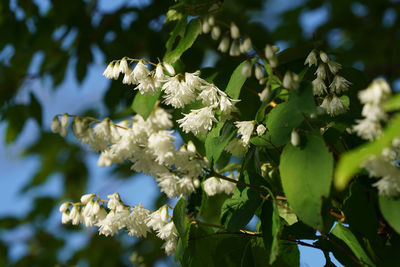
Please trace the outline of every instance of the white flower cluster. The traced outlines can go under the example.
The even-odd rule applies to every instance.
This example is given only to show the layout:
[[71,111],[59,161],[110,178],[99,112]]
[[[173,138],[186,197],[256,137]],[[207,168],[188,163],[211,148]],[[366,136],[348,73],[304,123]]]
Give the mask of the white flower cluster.
[[395,138],[392,143],[392,146],[383,150],[381,155],[372,157],[362,165],[369,173],[369,176],[378,178],[382,177],[373,185],[377,187],[380,195],[385,195],[389,196],[396,197],[400,195],[400,168],[399,164],[400,160],[400,138]]
[[[230,113],[236,110],[232,103],[238,100],[229,99],[228,95],[212,84],[199,77],[200,72],[180,74],[176,75],[173,67],[166,62],[157,64],[155,68],[151,72],[145,64],[147,62],[143,59],[139,60],[125,58],[111,62],[108,66],[103,75],[109,78],[117,79],[120,73],[124,74],[123,84],[137,84],[135,89],[139,90],[141,94],[153,94],[159,89],[163,90],[164,103],[170,105],[175,108],[182,108],[186,105],[199,99],[205,107],[200,109],[193,110],[188,114],[184,114],[183,118],[177,121],[185,133],[191,132],[196,135],[200,133],[206,133],[211,130],[213,122],[218,122],[214,115],[217,110],[221,111],[220,115],[221,121],[230,118]],[[129,66],[128,62],[138,61],[134,69]],[[170,76],[164,74],[165,69]]]
[[[346,112],[347,108],[341,99],[337,97],[337,94],[347,91],[351,83],[343,77],[337,74],[341,68],[341,64],[338,63],[330,59],[328,55],[322,51],[317,52],[314,48],[309,54],[306,59],[304,64],[310,67],[314,65],[317,66],[316,73],[315,71],[316,77],[312,82],[314,95],[321,96],[326,95],[321,105],[320,106],[324,109],[326,113],[332,116],[335,116]],[[331,83],[327,86],[327,81],[331,81]]]
[[[173,131],[168,131],[173,125],[171,119],[171,115],[161,108],[157,107],[152,113],[146,121],[139,115],[135,115],[129,122],[128,120],[115,124],[111,120],[106,119],[98,123],[92,128],[93,123],[90,123],[90,118],[75,117],[72,123],[72,128],[76,137],[84,144],[90,144],[89,148],[101,153],[98,160],[98,166],[109,166],[115,163],[120,163],[126,160],[132,162],[132,169],[139,173],[141,172],[153,176],[161,189],[168,197],[173,197],[186,196],[192,193],[200,184],[199,180],[204,174],[204,168],[208,167],[208,161],[199,156],[193,143],[181,146],[178,150],[175,149]],[[57,117],[52,121],[58,121]]]
[[[203,188],[205,192],[208,196],[213,196],[217,194],[225,193],[229,195],[233,193],[236,187],[235,183],[214,177],[209,178],[203,182]],[[233,179],[233,174],[229,174],[231,175],[229,177]]]
[[362,104],[364,104],[362,111],[363,119],[361,120],[356,120],[357,124],[352,129],[362,138],[368,140],[372,140],[379,136],[382,132],[382,127],[380,121],[385,121],[387,118],[387,114],[383,111],[382,105],[391,95],[391,89],[388,83],[383,79],[377,79],[371,83],[369,87],[359,92],[358,96]]
[[[392,93],[389,84],[383,79],[375,79],[369,86],[369,87],[359,92],[358,96],[362,104],[364,104],[362,111],[363,119],[361,120],[356,120],[357,124],[353,128],[357,135],[366,140],[373,140],[379,137],[382,133],[382,128],[381,121],[385,121],[389,118],[382,106],[385,101],[389,99]],[[378,188],[379,194],[391,196],[400,196],[400,169],[398,165],[400,161],[400,139],[397,138],[393,140],[391,147],[385,148],[379,156],[374,156],[370,158],[365,162],[362,165],[368,172],[371,177],[381,178],[374,185]]]
[[126,205],[122,202],[118,192],[108,196],[108,201],[101,200],[96,194],[88,194],[81,196],[81,203],[76,203],[66,202],[61,205],[59,209],[62,214],[62,224],[70,222],[74,225],[81,223],[88,227],[96,226],[99,227],[99,234],[110,236],[117,234],[120,229],[126,228],[130,236],[142,237],[146,237],[148,232],[152,230],[156,232],[158,236],[166,242],[163,246],[166,253],[170,254],[174,253],[177,244],[178,234],[173,221],[169,218],[167,205],[154,212],[143,208],[142,204],[132,207]]

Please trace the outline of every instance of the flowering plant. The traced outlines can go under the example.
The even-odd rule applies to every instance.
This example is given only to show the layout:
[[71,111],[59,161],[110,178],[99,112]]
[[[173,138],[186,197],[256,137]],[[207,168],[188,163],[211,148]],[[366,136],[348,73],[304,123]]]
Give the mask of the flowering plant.
[[[148,210],[140,204],[133,206],[123,202],[118,192],[108,196],[108,201],[93,193],[82,195],[80,202],[66,201],[60,207],[63,223],[81,224],[98,227],[99,235],[112,236],[122,229],[132,236],[146,238],[148,232],[153,232],[164,241],[163,250],[185,266],[243,265],[250,266],[294,266],[300,264],[297,244],[321,249],[330,263],[330,251],[344,265],[389,265],[396,261],[385,256],[399,249],[400,218],[399,214],[400,178],[399,158],[400,96],[393,94],[389,84],[381,78],[370,81],[361,78],[361,73],[351,68],[343,67],[316,42],[305,49],[280,51],[279,47],[267,43],[260,47],[233,22],[226,23],[218,20],[218,7],[207,5],[207,10],[197,11],[188,1],[184,9],[180,4],[170,7],[165,21],[175,25],[170,34],[163,60],[157,63],[149,60],[124,57],[110,62],[103,74],[106,78],[118,80],[122,74],[122,83],[130,86],[136,94],[132,104],[134,116],[118,122],[68,114],[56,115],[52,122],[52,130],[66,136],[69,123],[76,138],[99,154],[98,166],[109,166],[129,161],[134,172],[151,175],[167,198],[180,198],[175,206],[163,205],[155,211]],[[198,38],[210,38],[220,43],[214,47],[224,56],[238,57],[241,62],[225,81],[217,68],[192,71],[186,70],[181,55],[191,53],[190,49]],[[207,221],[212,204],[217,211],[218,220]],[[258,224],[251,232],[247,227],[253,217]],[[179,135],[185,142],[176,148],[174,141]],[[314,240],[308,244],[305,239]]]

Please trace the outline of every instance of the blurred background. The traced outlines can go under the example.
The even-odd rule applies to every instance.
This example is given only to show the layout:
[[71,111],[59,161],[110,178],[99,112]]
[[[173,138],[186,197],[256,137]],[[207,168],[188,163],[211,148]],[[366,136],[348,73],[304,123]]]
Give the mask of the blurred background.
[[[102,74],[109,61],[127,56],[137,58],[145,57],[154,62],[165,54],[164,46],[174,23],[164,24],[165,14],[173,0],[73,0],[67,1],[45,0],[0,0],[0,237],[0,266],[52,266],[56,265],[101,266],[131,266],[138,262],[134,251],[141,255],[147,266],[173,266],[177,264],[160,249],[162,242],[153,236],[145,240],[138,240],[122,233],[116,238],[99,236],[95,230],[77,226],[61,225],[61,215],[58,211],[59,204],[67,200],[78,201],[83,193],[96,193],[105,198],[107,194],[119,192],[125,202],[134,205],[141,203],[148,209],[154,209],[166,200],[151,177],[133,174],[128,165],[106,168],[96,167],[97,155],[79,144],[71,134],[66,139],[50,132],[50,125],[53,115],[66,113],[88,115],[99,118],[110,117],[116,120],[132,114],[130,106],[136,91],[120,82],[105,79]],[[391,82],[394,90],[400,90],[400,0],[366,0],[362,1],[340,0],[331,1],[309,0],[225,0],[216,16],[220,20],[228,22],[233,19],[242,31],[251,36],[254,44],[261,50],[267,42],[278,45],[281,49],[305,46],[320,40],[324,49],[345,66],[362,70],[371,79],[380,76]],[[190,72],[203,67],[222,67],[228,72],[244,59],[231,58],[216,51],[217,43],[205,35],[200,37],[190,51],[181,58]],[[325,260],[321,252],[312,248],[300,247],[301,266],[324,266]]]

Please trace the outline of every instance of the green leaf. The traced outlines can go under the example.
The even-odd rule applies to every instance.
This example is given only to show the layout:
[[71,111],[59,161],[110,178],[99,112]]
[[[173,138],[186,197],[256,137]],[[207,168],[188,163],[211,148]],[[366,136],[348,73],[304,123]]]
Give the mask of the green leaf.
[[[170,36],[165,45],[167,50],[166,51],[168,52],[172,50],[174,44],[176,39],[178,36],[182,37],[184,36],[187,23],[187,17],[185,16],[178,21],[173,31],[171,31]],[[167,17],[168,19],[168,15],[167,13]]]
[[300,219],[309,225],[322,230],[323,224],[321,213],[322,203],[322,197],[327,198],[329,195],[332,177],[333,167],[333,158],[319,133],[315,131],[308,136],[307,142],[304,148],[300,147],[294,147],[290,143],[286,145],[282,153],[279,169],[281,174],[282,184],[284,191],[290,206]]
[[375,265],[364,250],[363,248],[357,239],[349,229],[339,223],[337,223],[335,227],[332,229],[331,233],[338,238],[344,242],[351,250],[357,258],[361,263],[367,264],[370,266],[375,266]]
[[383,216],[385,219],[394,230],[398,233],[400,233],[400,199],[391,198],[386,196],[379,196],[379,206]]
[[250,188],[246,187],[243,191],[236,189],[232,197],[226,200],[223,205],[221,209],[221,223],[226,226],[229,231],[237,231],[244,228],[252,218],[255,212],[261,203],[260,192]]
[[360,166],[372,156],[375,155],[379,155],[384,148],[390,146],[394,138],[399,136],[400,122],[400,115],[398,115],[391,120],[386,128],[380,138],[374,141],[366,143],[355,149],[346,153],[342,154],[341,158],[340,158],[335,171],[334,184],[339,190],[343,190],[354,175],[360,170]]
[[279,241],[278,237],[280,230],[280,220],[277,208],[271,199],[268,201],[264,201],[262,208],[260,220],[261,220],[261,228],[263,236],[264,245],[267,252],[267,256],[270,264],[272,264],[276,259],[278,254],[279,248]]
[[268,115],[266,123],[267,133],[262,137],[269,140],[276,146],[281,146],[285,144],[290,140],[290,136],[292,129],[297,127],[305,120],[303,115],[310,114],[315,111],[316,107],[315,106],[314,99],[311,86],[307,83],[303,83],[301,87],[297,90],[291,90],[288,102],[281,103],[274,107]]
[[191,224],[187,218],[186,217],[185,208],[186,210],[186,203],[185,201],[182,197],[177,203],[174,208],[173,213],[173,218],[172,218],[179,235],[179,238],[177,246],[177,250],[174,255],[175,259],[176,260],[177,260],[182,256],[183,256],[185,248],[187,247],[189,238],[189,233]]
[[202,32],[201,29],[201,23],[199,19],[194,19],[188,24],[185,36],[180,40],[177,46],[174,50],[167,52],[164,57],[164,61],[165,61],[172,64],[173,63],[177,61],[185,51],[191,47],[198,36]]
[[181,237],[184,236],[185,230],[185,217],[186,219],[185,212],[186,203],[185,201],[182,197],[177,203],[174,208],[173,213],[173,221],[178,232]]
[[215,128],[214,128],[208,133],[205,141],[206,155],[210,162],[217,162],[220,157],[226,146],[235,135],[236,133],[236,128],[230,120],[225,122],[221,122],[217,124]]
[[[236,68],[233,72],[231,76],[227,86],[225,90],[225,93],[230,97],[234,99],[238,99],[239,98],[241,89],[243,85],[247,79],[247,77],[242,74],[242,68],[248,61],[247,59],[240,64]],[[252,59],[251,62],[253,64],[258,60],[256,59]]]
[[395,95],[384,104],[384,107],[385,111],[389,112],[393,111],[398,110],[400,109],[400,93],[398,93]]
[[161,90],[158,90],[158,91],[153,94],[155,95],[146,94],[144,95],[138,92],[135,96],[131,106],[132,110],[143,117],[146,120],[153,110],[156,102],[161,94]]
[[293,242],[286,241],[284,240],[280,240],[279,243],[279,254],[277,259],[273,265],[271,266],[282,267],[287,267],[300,266],[300,255],[299,250],[297,245],[293,244]]

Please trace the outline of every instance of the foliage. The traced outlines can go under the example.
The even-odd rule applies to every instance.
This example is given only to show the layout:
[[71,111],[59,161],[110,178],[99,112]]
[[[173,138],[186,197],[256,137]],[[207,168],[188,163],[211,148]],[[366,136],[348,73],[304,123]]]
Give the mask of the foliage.
[[[123,85],[119,79],[113,80],[104,98],[108,116],[114,120],[125,119],[134,114],[150,121],[158,108],[171,110],[173,127],[186,144],[181,147],[192,153],[188,162],[197,160],[202,167],[201,175],[192,179],[193,189],[174,195],[180,197],[167,221],[173,223],[177,233],[173,259],[184,266],[296,266],[300,264],[298,245],[311,246],[324,252],[327,267],[332,264],[329,252],[345,266],[395,266],[400,260],[396,253],[400,248],[400,194],[398,141],[399,117],[399,96],[385,92],[381,102],[362,98],[364,88],[383,90],[381,81],[370,82],[381,74],[390,82],[400,77],[396,62],[400,62],[398,19],[385,19],[386,14],[395,11],[399,4],[393,1],[334,1],[330,2],[310,0],[280,13],[276,28],[266,28],[248,18],[257,18],[255,11],[262,8],[263,1],[229,1],[207,0],[152,1],[147,5],[125,5],[110,13],[100,11],[98,1],[51,1],[48,11],[40,11],[40,6],[30,1],[17,1],[16,7],[9,2],[0,3],[0,29],[3,34],[0,49],[14,51],[0,66],[0,102],[1,120],[7,125],[5,143],[16,141],[28,119],[33,118],[42,129],[38,138],[24,153],[41,157],[41,166],[24,187],[24,192],[43,185],[54,172],[63,174],[65,190],[59,198],[37,198],[30,213],[23,218],[5,217],[0,219],[0,231],[12,230],[24,225],[33,225],[34,233],[27,241],[30,247],[27,255],[12,264],[8,258],[0,260],[1,265],[44,266],[58,264],[57,252],[64,246],[65,241],[46,232],[44,222],[59,203],[66,200],[76,202],[86,191],[88,173],[81,147],[75,143],[51,133],[43,120],[41,104],[32,92],[28,102],[20,103],[17,96],[31,79],[49,78],[55,89],[64,81],[66,71],[73,62],[77,81],[83,82],[95,56],[94,47],[103,53],[111,67],[125,59],[134,66],[137,59],[145,58],[146,67],[157,64],[162,57],[163,78],[157,90],[151,93],[135,90],[135,85]],[[156,234],[151,233],[131,246],[119,239],[92,235],[88,245],[74,254],[66,263],[75,264],[83,260],[94,266],[129,265],[126,254],[137,253],[133,263],[151,265],[166,255],[161,250],[163,230],[153,227]],[[185,80],[185,72],[205,79],[201,88],[211,85],[219,89],[217,105],[208,104],[200,96],[185,105],[171,107],[165,100],[168,95],[164,86],[170,79]],[[183,126],[184,116],[211,105],[212,111],[211,127],[198,133]],[[331,18],[315,29],[312,38],[303,33],[298,22],[308,10],[326,9]],[[354,126],[369,118],[365,108],[373,105],[380,110],[374,122],[381,131],[372,138],[363,138]],[[97,121],[98,114],[89,108],[74,118],[73,130],[79,140],[76,128],[79,117],[94,122],[84,127],[110,123],[108,119]],[[98,202],[107,214],[115,211],[110,202],[115,201],[125,210],[132,211],[114,195],[107,204],[93,195],[90,201]],[[326,89],[316,91],[317,66],[326,63]],[[134,179],[126,161],[112,170],[122,177]],[[202,68],[202,63],[210,51],[217,54],[213,67]],[[28,69],[36,54],[43,54],[43,61],[33,73]],[[162,213],[168,192],[162,191],[155,213]],[[128,28],[121,25],[121,17],[135,13],[135,18]],[[231,114],[225,114],[221,102],[224,96],[233,107]],[[304,65],[305,61],[313,50],[320,63]],[[282,40],[289,47],[278,52],[275,46],[264,46]],[[231,41],[225,54],[220,41],[228,36]],[[346,67],[334,71],[328,63],[335,61]],[[333,85],[338,75],[350,82]],[[179,171],[179,163],[169,165],[174,173]],[[248,224],[253,218],[258,222],[254,230]],[[234,37],[235,31],[231,23],[238,25],[239,37]],[[332,41],[330,36],[336,32],[340,39]],[[234,43],[238,45],[238,55],[232,52]],[[62,212],[72,214],[72,204]],[[363,72],[350,67],[362,64]],[[149,67],[150,77],[155,76],[155,68]],[[251,40],[250,50],[245,48],[246,39]],[[84,207],[89,202],[82,201],[74,206]],[[66,231],[77,231],[76,227],[65,226]],[[384,159],[388,154],[393,161],[389,163]],[[154,28],[149,20],[161,24]],[[1,248],[7,251],[7,244],[0,243]],[[68,44],[67,37],[74,36],[73,41]],[[57,31],[62,32],[61,37],[54,37]],[[60,114],[61,128],[65,117]],[[112,128],[125,128],[111,123]],[[217,25],[222,32],[217,36]],[[377,51],[385,51],[386,57]],[[338,108],[332,105],[337,100]]]

